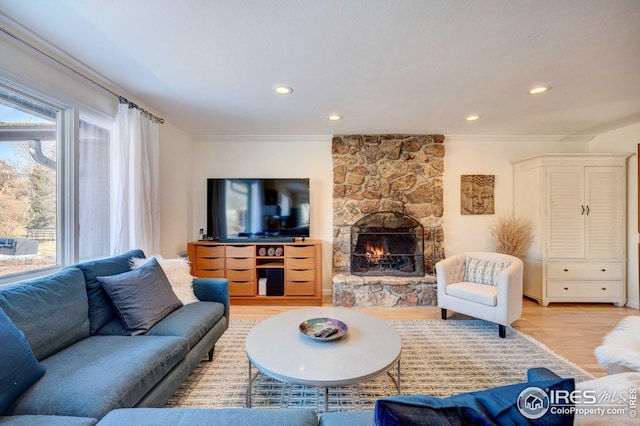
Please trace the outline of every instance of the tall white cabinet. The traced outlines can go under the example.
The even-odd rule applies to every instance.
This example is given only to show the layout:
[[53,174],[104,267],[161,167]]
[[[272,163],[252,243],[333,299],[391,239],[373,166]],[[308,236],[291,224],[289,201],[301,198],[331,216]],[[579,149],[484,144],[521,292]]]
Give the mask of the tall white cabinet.
[[514,214],[529,218],[534,224],[534,241],[525,260],[524,283],[524,294],[545,306],[552,302],[610,302],[622,307],[626,302],[626,174],[628,153],[609,154],[549,154],[539,155],[514,162]]

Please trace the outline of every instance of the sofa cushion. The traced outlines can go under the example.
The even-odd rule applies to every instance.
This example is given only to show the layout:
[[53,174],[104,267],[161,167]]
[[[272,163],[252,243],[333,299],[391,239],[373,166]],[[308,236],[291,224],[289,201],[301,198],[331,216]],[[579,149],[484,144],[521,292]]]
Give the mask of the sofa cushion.
[[0,288],[0,306],[12,320],[18,329],[24,333],[36,358],[41,360],[76,342],[89,336],[89,320],[87,316],[88,306],[84,277],[81,271],[75,268],[67,268],[59,272],[43,277]]
[[446,294],[462,299],[489,306],[496,306],[497,302],[497,287],[469,282],[462,282],[458,283],[447,285],[445,289]]
[[321,426],[371,426],[374,420],[373,411],[336,411],[332,412],[326,412],[321,414],[319,424]]
[[510,265],[510,262],[492,262],[469,257],[466,257],[465,262],[465,274],[464,281],[472,282],[482,284],[497,285],[499,273]]
[[132,335],[143,334],[170,313],[182,306],[182,302],[176,297],[166,276],[156,259],[152,258],[151,260],[135,270],[115,275],[96,277],[112,300],[118,316],[124,324],[128,332]]
[[209,409],[199,408],[137,408],[135,409],[121,409],[112,411],[99,422],[99,426],[120,426],[129,424],[139,426],[178,426],[211,425],[238,426],[259,425],[298,426],[317,426],[317,415],[313,409],[266,409],[232,408]]
[[[193,348],[208,331],[215,326],[224,315],[224,305],[217,302],[197,302],[197,303],[186,305],[179,309],[171,313],[147,332],[146,335],[165,336],[175,336],[187,338],[189,342],[189,347]],[[114,318],[96,333],[98,335],[129,335],[123,323],[118,318]]]
[[548,394],[549,390],[563,390],[571,392],[575,389],[574,379],[558,379],[549,381],[529,382],[503,386],[481,391],[460,394],[445,398],[439,398],[423,395],[398,396],[381,399],[376,401],[374,409],[374,420],[376,425],[399,425],[403,424],[420,425],[466,425],[470,424],[495,425],[572,425],[574,416],[572,410],[567,410],[567,414],[559,414],[549,410],[547,405],[547,411],[537,419],[531,419],[523,415],[518,408],[521,393],[526,394],[525,390],[534,387]]
[[145,257],[144,253],[140,250],[132,250],[122,254],[106,258],[84,262],[75,266],[83,272],[86,283],[86,292],[88,296],[89,309],[90,331],[92,335],[114,317],[116,316],[111,300],[104,290],[101,283],[97,279],[98,276],[108,276],[122,273],[130,270],[130,266],[129,262],[131,258],[136,257],[141,258]]
[[0,413],[2,413],[11,403],[44,374],[45,369],[35,358],[24,334],[19,330],[15,326],[11,320],[1,308],[0,310],[0,361],[0,390]]
[[171,285],[173,291],[181,302],[185,305],[200,301],[195,295],[192,283],[194,278],[190,273],[190,266],[188,258],[182,257],[178,257],[174,259],[166,259],[158,255],[148,258],[135,258],[131,259],[131,268],[136,269],[147,262],[152,258],[157,259]]
[[114,408],[133,407],[164,377],[185,357],[188,351],[188,341],[183,338],[168,336],[91,336],[53,355],[42,362],[47,370],[46,374],[32,386],[7,410],[7,414],[56,415],[90,417],[100,419]]
[[186,305],[170,314],[148,332],[147,335],[168,336],[178,336],[187,338],[191,349],[202,339],[202,337],[214,327],[224,315],[224,305],[217,302],[197,302],[197,303]]
[[36,415],[23,415],[19,416],[0,416],[0,425],[5,426],[93,426],[98,422],[97,419],[71,416],[58,416]]

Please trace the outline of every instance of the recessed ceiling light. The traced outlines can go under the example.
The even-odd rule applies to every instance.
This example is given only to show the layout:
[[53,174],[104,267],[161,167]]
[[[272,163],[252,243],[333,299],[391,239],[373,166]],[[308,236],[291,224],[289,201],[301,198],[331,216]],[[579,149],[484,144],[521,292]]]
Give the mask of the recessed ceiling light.
[[470,121],[474,121],[480,119],[480,115],[471,115],[465,118],[467,119],[465,120]]
[[289,94],[293,92],[293,88],[289,86],[283,85],[279,85],[274,88],[274,91],[278,94],[284,95]]
[[531,88],[528,92],[528,93],[533,95],[538,94],[544,93],[551,89],[551,86],[536,86],[538,87]]
[[338,121],[342,119],[342,116],[338,114],[331,114],[333,115],[329,115],[328,118],[331,121]]

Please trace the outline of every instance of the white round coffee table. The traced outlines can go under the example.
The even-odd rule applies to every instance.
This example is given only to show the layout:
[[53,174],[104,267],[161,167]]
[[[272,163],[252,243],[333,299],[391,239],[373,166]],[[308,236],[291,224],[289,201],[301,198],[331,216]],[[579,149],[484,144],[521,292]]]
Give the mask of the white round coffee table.
[[[394,381],[400,395],[400,370],[401,339],[395,330],[385,322],[369,315],[356,311],[339,308],[309,308],[294,310],[273,316],[257,324],[248,334],[246,340],[246,351],[249,362],[249,385],[247,395],[247,406],[251,408],[252,383],[255,378],[252,374],[252,365],[265,375],[280,381],[287,383],[325,388],[325,409],[328,410],[328,387],[350,385],[372,379],[390,370],[392,366],[397,365],[397,375]],[[302,334],[299,330],[299,324],[313,318],[332,318],[343,322],[349,327],[345,335],[338,339],[330,341],[318,341]]]

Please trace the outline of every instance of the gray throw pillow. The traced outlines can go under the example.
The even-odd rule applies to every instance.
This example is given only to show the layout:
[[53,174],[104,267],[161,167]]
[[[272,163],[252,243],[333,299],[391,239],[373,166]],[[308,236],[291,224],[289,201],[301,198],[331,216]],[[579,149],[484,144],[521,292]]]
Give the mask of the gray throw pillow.
[[156,259],[152,259],[138,269],[116,275],[97,277],[112,300],[117,314],[124,324],[129,334],[134,335],[143,334],[169,314],[183,305],[174,293],[166,276]]

